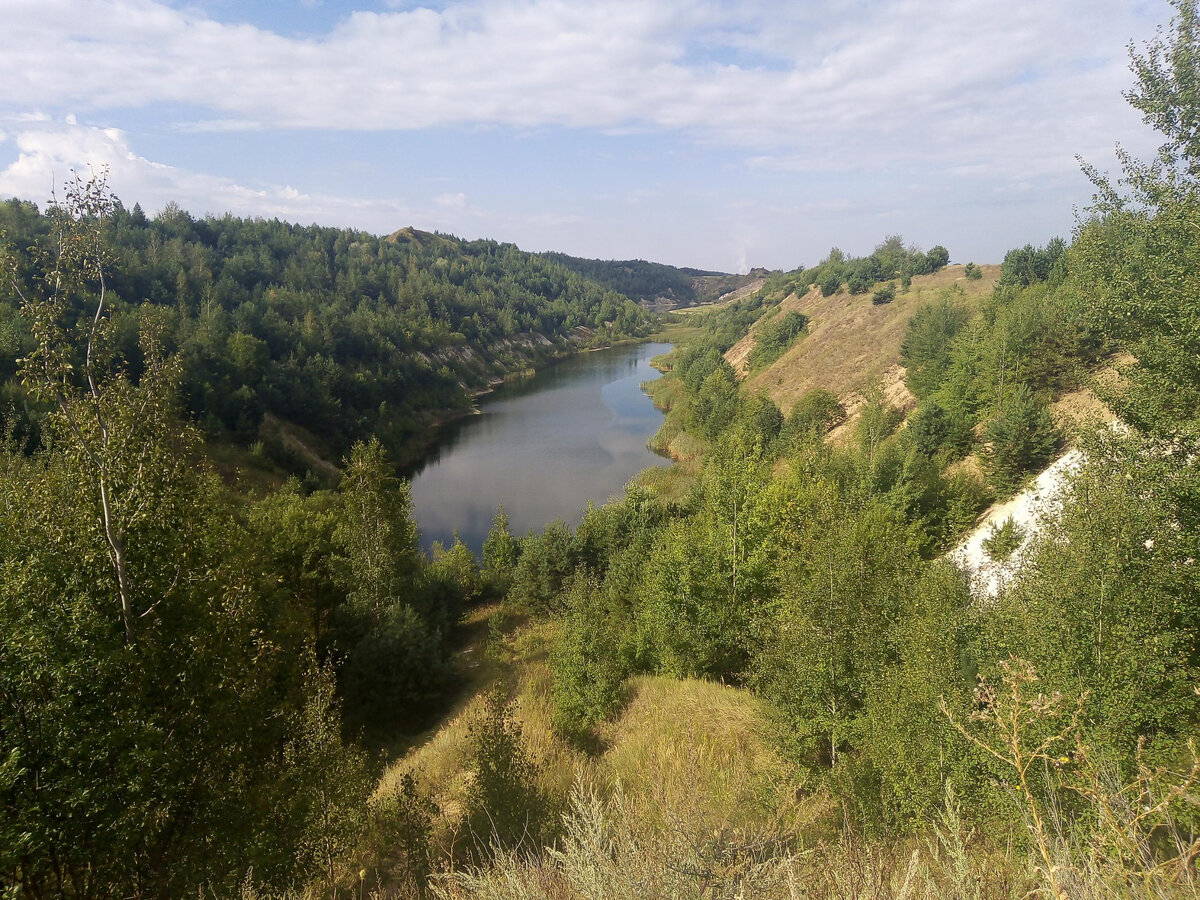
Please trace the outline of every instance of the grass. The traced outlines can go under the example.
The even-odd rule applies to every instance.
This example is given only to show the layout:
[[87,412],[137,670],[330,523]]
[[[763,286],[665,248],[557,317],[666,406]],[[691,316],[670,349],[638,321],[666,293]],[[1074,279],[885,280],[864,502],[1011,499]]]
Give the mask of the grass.
[[[990,293],[999,275],[1000,266],[982,266],[983,279],[967,280],[961,266],[951,266],[931,275],[913,277],[911,288],[886,304],[873,304],[870,293],[853,297],[843,290],[826,298],[815,288],[802,296],[790,295],[781,302],[781,312],[795,309],[809,317],[808,336],[797,342],[770,365],[745,377],[752,391],[765,391],[786,414],[801,396],[817,387],[833,391],[848,406],[866,386],[899,364],[900,350],[910,316],[923,304],[935,298],[944,288],[961,287],[967,303],[974,304]],[[755,339],[754,331],[731,349],[726,357],[743,374]]]
[[621,786],[631,806],[645,821],[666,827],[665,815],[683,815],[699,829],[749,831],[765,823],[785,820],[794,827],[803,817],[795,804],[795,772],[781,759],[765,737],[765,724],[756,699],[745,690],[707,681],[641,676],[628,683],[629,700],[618,718],[598,729],[601,742],[606,748],[597,761],[598,774]]
[[[710,682],[645,676],[630,681],[628,702],[616,719],[600,728],[596,751],[589,754],[566,740],[553,726],[552,681],[546,658],[558,626],[551,623],[524,624],[507,635],[505,651],[490,674],[508,687],[526,750],[538,765],[538,786],[564,804],[578,784],[607,798],[618,792],[646,827],[668,828],[672,821],[686,821],[693,832],[745,833],[786,823],[789,829],[808,823],[827,811],[824,803],[797,804],[794,774],[768,743],[757,701],[746,691]],[[472,776],[469,737],[470,721],[482,713],[484,684],[477,694],[462,703],[444,725],[383,773],[375,795],[383,798],[396,791],[407,773],[438,806],[432,841],[436,856],[450,860],[470,837],[463,833],[463,816]]]
[[227,486],[244,495],[261,498],[279,489],[288,478],[284,469],[262,454],[227,441],[208,440],[203,447],[203,456]]
[[[865,838],[847,823],[834,838],[813,838],[804,823],[760,815],[740,824],[727,815],[740,807],[740,791],[716,801],[718,816],[694,814],[710,792],[751,783],[755,762],[771,765],[769,753],[756,744],[753,702],[734,689],[702,682],[635,679],[631,703],[613,727],[616,741],[599,763],[635,776],[607,790],[577,780],[563,819],[563,837],[557,846],[532,854],[495,853],[485,864],[436,875],[432,893],[443,900],[559,900],[661,898],[760,898],[764,900],[900,900],[1045,898],[1049,900],[1170,900],[1199,895],[1196,865],[1200,840],[1176,818],[1196,805],[1200,763],[1193,748],[1191,761],[1175,771],[1139,763],[1130,781],[1117,780],[1112,767],[1093,760],[1078,731],[1083,698],[1075,704],[1038,692],[1037,675],[1028,663],[1012,658],[1004,666],[1003,685],[982,684],[969,723],[950,720],[962,737],[998,763],[997,774],[1020,809],[1025,841],[1001,834],[985,835],[967,824],[950,782],[938,815],[915,835]],[[1065,791],[1084,804],[1075,820],[1066,817],[1060,799]],[[1044,771],[1047,788],[1026,773]],[[806,804],[819,812],[820,797]]]

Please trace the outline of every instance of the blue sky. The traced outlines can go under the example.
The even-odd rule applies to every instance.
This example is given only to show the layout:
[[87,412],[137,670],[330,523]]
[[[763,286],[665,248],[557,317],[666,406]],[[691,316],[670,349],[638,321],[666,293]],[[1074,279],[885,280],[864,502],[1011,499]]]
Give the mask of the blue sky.
[[1115,143],[1146,156],[1156,143],[1120,95],[1129,85],[1127,43],[1143,44],[1171,15],[1167,2],[975,0],[653,0],[358,0],[255,0],[0,0],[0,194],[43,202],[73,168],[106,164],[115,193],[153,213],[172,200],[197,215],[234,213],[389,232],[407,225],[602,258],[639,258],[727,271],[748,267],[792,268],[817,262],[833,245],[861,254],[892,232],[923,246],[944,243],[955,261],[998,261],[1009,247],[1069,234],[1091,193],[1075,156],[1112,169]]

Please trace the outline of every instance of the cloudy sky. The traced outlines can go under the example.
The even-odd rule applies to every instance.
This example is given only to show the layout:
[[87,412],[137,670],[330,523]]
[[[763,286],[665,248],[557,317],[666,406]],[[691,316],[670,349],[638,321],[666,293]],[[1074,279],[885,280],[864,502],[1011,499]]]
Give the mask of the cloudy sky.
[[173,200],[192,212],[271,217],[388,232],[407,225],[602,258],[640,258],[729,271],[750,266],[789,268],[815,263],[833,244],[858,255],[892,232],[926,247],[942,242],[956,261],[998,261],[1010,246],[1068,234],[1092,194],[1075,157],[1112,169],[1116,142],[1145,156],[1156,143],[1121,96],[1130,85],[1127,44],[1146,42],[1171,14],[1166,0],[322,0],[0,0],[0,194],[43,202],[71,169],[106,163],[118,197],[154,213]]

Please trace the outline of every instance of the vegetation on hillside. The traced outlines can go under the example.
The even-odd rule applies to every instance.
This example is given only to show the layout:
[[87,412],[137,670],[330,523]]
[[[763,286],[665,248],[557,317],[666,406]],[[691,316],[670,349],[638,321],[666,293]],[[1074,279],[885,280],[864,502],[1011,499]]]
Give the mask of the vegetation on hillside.
[[681,268],[642,260],[613,260],[585,259],[555,252],[547,252],[538,255],[647,307],[688,307],[711,302],[730,292],[742,287],[755,278],[766,274],[763,270],[741,275],[685,267]]
[[[152,219],[116,204],[103,219],[101,239],[106,252],[108,353],[137,382],[144,364],[137,336],[150,327],[160,330],[165,352],[179,355],[185,406],[209,437],[230,439],[246,447],[259,440],[284,468],[303,475],[308,466],[263,426],[267,413],[321,437],[322,449],[336,461],[358,440],[378,438],[399,462],[420,451],[437,419],[468,410],[471,396],[508,373],[519,372],[566,351],[646,334],[650,319],[635,303],[550,261],[492,241],[469,241],[404,229],[384,239],[353,231],[226,217],[197,219],[171,206]],[[14,362],[35,342],[14,290],[31,297],[39,291],[54,240],[52,209],[41,215],[31,203],[13,200],[0,204],[0,229],[13,253],[13,276],[0,285],[0,376],[10,429],[25,437],[37,428],[37,410],[15,376]],[[92,310],[80,303],[61,310],[60,326],[78,325]]]
[[[1152,165],[1125,158],[1119,183],[1093,172],[1099,203],[1074,240],[1012,251],[987,301],[970,307],[954,288],[916,304],[900,350],[915,407],[906,419],[879,386],[865,389],[851,425],[841,397],[816,389],[784,411],[739,380],[724,353],[754,328],[766,351],[813,338],[780,298],[796,286],[871,287],[908,275],[947,263],[889,237],[865,262],[831,254],[818,270],[778,275],[763,291],[695,319],[653,394],[668,409],[663,440],[692,458],[673,480],[632,485],[621,500],[518,539],[499,510],[479,564],[461,544],[419,552],[408,490],[386,453],[399,438],[376,392],[394,388],[418,410],[470,385],[471,353],[526,334],[566,341],[570,329],[636,334],[646,325],[639,308],[513,249],[412,233],[354,243],[346,233],[166,214],[147,224],[113,204],[101,180],[75,181],[45,215],[13,203],[4,212],[34,237],[14,255],[2,325],[10,400],[0,483],[0,893],[13,897],[799,897],[1185,897],[1197,894],[1200,595],[1200,324],[1195,303],[1200,219],[1200,17],[1195,0],[1177,0],[1174,30],[1134,58],[1134,104],[1167,141]],[[200,429],[251,438],[232,411],[277,410],[326,431],[345,454],[338,488],[312,491],[295,482],[258,500],[232,494],[198,459]],[[1086,456],[1061,505],[1021,552],[1022,568],[993,601],[982,602],[942,556],[991,498],[1014,491],[1069,438]],[[1049,406],[1118,350],[1131,360],[1117,377],[1097,384],[1130,427],[1061,434]],[[471,664],[495,681],[379,780],[373,756],[445,713]],[[329,418],[305,418],[286,404],[306,404],[310,363],[345,389]],[[466,608],[489,630],[467,661],[455,654],[455,626]],[[333,279],[327,288],[273,288],[274,268],[311,267],[295,284]],[[1000,555],[1020,541],[1000,528],[989,546]]]

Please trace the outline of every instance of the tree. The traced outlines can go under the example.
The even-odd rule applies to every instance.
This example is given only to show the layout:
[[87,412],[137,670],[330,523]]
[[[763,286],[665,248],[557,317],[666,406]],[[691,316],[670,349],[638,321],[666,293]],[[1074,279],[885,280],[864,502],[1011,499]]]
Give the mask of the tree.
[[842,282],[842,278],[839,272],[830,272],[821,278],[819,282],[819,287],[822,295],[827,297],[837,293],[841,286]]
[[880,270],[880,278],[885,280],[894,278],[901,274],[907,261],[909,254],[900,235],[894,234],[887,236],[874,250],[872,255],[877,259]]
[[553,837],[554,811],[551,801],[538,784],[538,767],[525,748],[519,723],[514,719],[512,705],[507,702],[501,688],[497,687],[486,694],[483,707],[469,726],[471,757],[475,772],[466,803],[467,819],[482,858],[494,845],[506,850],[525,848],[540,849]]
[[[0,748],[0,893],[36,896],[186,896],[205,890],[230,893],[250,867],[263,882],[281,887],[313,874],[295,852],[313,793],[336,789],[317,769],[293,783],[287,746],[302,720],[337,731],[337,707],[323,702],[305,619],[280,591],[281,579],[217,477],[195,461],[200,457],[198,434],[177,416],[178,362],[165,354],[160,315],[139,319],[140,377],[135,381],[114,365],[102,217],[116,207],[100,179],[74,180],[56,216],[57,227],[33,294],[22,287],[37,343],[25,366],[26,376],[56,408],[46,421],[50,439],[29,458],[0,452]],[[336,786],[349,805],[365,797],[349,778]],[[354,761],[338,742],[324,749],[347,763],[348,772]]]
[[490,528],[482,546],[483,577],[494,593],[502,597],[508,591],[519,554],[519,543],[509,529],[509,518],[501,504],[497,510]]
[[410,600],[418,564],[418,537],[412,510],[411,492],[408,484],[394,475],[381,442],[374,440],[355,444],[346,462],[340,489],[343,499],[343,512],[334,535],[344,553],[347,602],[356,610],[367,616],[378,616],[394,604]]
[[1051,418],[1046,398],[1035,394],[1024,384],[1019,384],[1002,399],[999,411],[986,427],[985,435],[990,444],[985,453],[985,465],[996,486],[1002,490],[1013,490],[1018,484],[1021,476],[1048,463],[1059,442],[1059,433]]
[[860,719],[871,684],[880,676],[890,656],[890,632],[907,606],[918,559],[912,531],[881,503],[871,502],[858,508],[843,500],[831,485],[819,484],[797,493],[792,500],[797,551],[783,562],[782,595],[761,636],[765,646],[754,662],[754,685],[774,709],[786,744],[803,763],[820,767],[836,767],[845,751],[860,744],[865,723]]
[[1083,286],[1096,300],[1098,322],[1108,335],[1132,352],[1138,362],[1129,368],[1125,390],[1110,392],[1110,399],[1127,422],[1158,440],[1184,444],[1189,449],[1200,444],[1200,315],[1195,304],[1181,299],[1197,295],[1200,255],[1194,237],[1200,213],[1200,23],[1196,0],[1175,0],[1171,29],[1148,44],[1143,55],[1131,50],[1132,70],[1138,82],[1126,97],[1164,140],[1155,159],[1146,164],[1118,148],[1124,193],[1106,176],[1084,165],[1097,188],[1093,217],[1078,237],[1075,260]]
[[[127,645],[135,642],[137,620],[144,612],[136,608],[126,552],[126,525],[114,495],[114,466],[124,448],[115,447],[111,420],[112,406],[101,372],[107,353],[105,342],[108,320],[106,271],[110,261],[103,239],[104,220],[115,206],[106,184],[107,171],[103,170],[85,181],[76,172],[66,186],[64,202],[50,205],[53,243],[40,261],[43,272],[37,293],[25,294],[13,261],[9,261],[9,280],[34,333],[35,349],[21,364],[22,379],[35,396],[54,403],[76,450],[86,458],[90,469],[89,485],[96,489],[110,564],[114,570],[120,614]],[[66,325],[77,303],[94,290],[94,311],[81,347],[75,346]],[[82,355],[86,391],[80,392],[74,380],[75,355]],[[155,374],[165,381],[172,377],[165,369]],[[153,410],[160,411],[161,397],[151,401]],[[166,365],[160,353],[155,353],[157,364]]]
[[521,540],[519,557],[512,578],[509,598],[514,605],[527,611],[544,614],[561,611],[560,591],[575,569],[576,561],[573,551],[571,529],[559,519],[548,524],[540,534],[531,533]]
[[901,348],[901,361],[906,368],[906,383],[918,398],[929,396],[940,386],[951,365],[951,346],[954,339],[965,326],[969,318],[969,312],[949,294],[941,294],[935,302],[923,306],[917,310],[909,321]]
[[380,708],[409,714],[427,708],[441,693],[451,674],[445,647],[451,625],[456,621],[461,597],[421,583],[421,559],[408,482],[395,476],[379,440],[355,444],[346,462],[341,484],[342,510],[333,536],[340,552],[340,576],[347,598],[335,615],[334,642],[343,663],[337,672],[347,721],[352,732],[365,731],[371,738],[383,738],[404,719],[379,716]]
[[941,245],[936,245],[927,252],[927,257],[930,268],[932,272],[936,272],[947,265],[949,261],[949,254],[947,249]]
[[792,443],[806,443],[824,436],[830,429],[844,421],[846,414],[845,408],[831,391],[818,388],[808,392],[797,401],[788,415],[783,432]]

